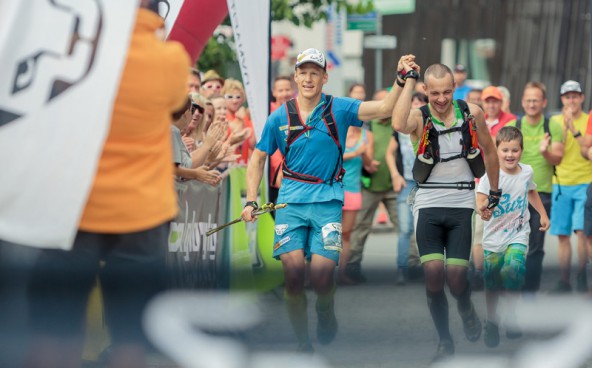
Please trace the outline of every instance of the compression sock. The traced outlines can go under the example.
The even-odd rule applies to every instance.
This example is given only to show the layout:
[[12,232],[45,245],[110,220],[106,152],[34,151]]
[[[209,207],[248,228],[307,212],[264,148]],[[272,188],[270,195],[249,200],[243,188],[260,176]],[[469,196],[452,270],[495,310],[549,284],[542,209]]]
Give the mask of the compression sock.
[[444,290],[433,292],[426,290],[427,300],[428,307],[432,317],[433,321],[438,333],[440,340],[452,340],[450,333],[449,327],[448,304],[446,296]]
[[465,289],[461,294],[457,295],[453,294],[457,301],[457,306],[458,310],[461,315],[465,314],[471,311],[472,307],[473,308],[471,300],[471,288],[468,282]]

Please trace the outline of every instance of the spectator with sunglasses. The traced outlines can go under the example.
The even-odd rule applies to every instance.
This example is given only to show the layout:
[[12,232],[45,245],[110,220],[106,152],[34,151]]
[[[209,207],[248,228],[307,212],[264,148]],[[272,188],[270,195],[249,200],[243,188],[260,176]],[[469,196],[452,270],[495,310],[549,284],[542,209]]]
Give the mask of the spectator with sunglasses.
[[243,141],[237,149],[236,153],[240,155],[238,163],[246,164],[254,148],[256,142],[253,124],[246,108],[242,106],[245,101],[245,93],[244,88],[241,82],[229,77],[226,81],[222,91],[226,102],[227,112],[226,117],[232,134],[240,136]]
[[201,93],[204,97],[209,98],[220,95],[225,82],[223,78],[214,70],[210,70],[205,73],[201,86]]
[[192,111],[198,106],[189,98],[187,98],[186,104],[180,109],[171,114],[173,119],[171,127],[173,146],[173,159],[175,174],[177,178],[189,180],[193,179],[215,186],[221,181],[220,173],[216,170],[211,170],[206,166],[202,166],[209,152],[215,149],[220,151],[220,145],[216,146],[219,137],[215,134],[217,130],[219,136],[223,136],[223,131],[219,126],[212,129],[210,135],[199,149],[190,153],[183,141],[181,135],[181,131],[186,129],[192,119]]

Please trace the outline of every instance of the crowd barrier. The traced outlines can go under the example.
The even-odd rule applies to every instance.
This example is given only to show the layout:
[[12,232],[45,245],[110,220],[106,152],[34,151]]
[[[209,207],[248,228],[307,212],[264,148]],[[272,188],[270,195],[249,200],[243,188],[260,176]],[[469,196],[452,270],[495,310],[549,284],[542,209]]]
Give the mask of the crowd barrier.
[[[179,202],[179,213],[176,219],[172,222],[167,255],[167,265],[169,270],[171,286],[175,288],[249,290],[265,291],[279,286],[283,281],[280,262],[272,258],[274,222],[270,214],[261,215],[256,223],[245,224],[241,222],[208,236],[205,234],[208,230],[240,217],[246,198],[246,167],[235,167],[230,169],[228,176],[216,187],[193,181],[177,182],[176,186]],[[265,186],[261,184],[258,201],[264,204],[266,197]]]

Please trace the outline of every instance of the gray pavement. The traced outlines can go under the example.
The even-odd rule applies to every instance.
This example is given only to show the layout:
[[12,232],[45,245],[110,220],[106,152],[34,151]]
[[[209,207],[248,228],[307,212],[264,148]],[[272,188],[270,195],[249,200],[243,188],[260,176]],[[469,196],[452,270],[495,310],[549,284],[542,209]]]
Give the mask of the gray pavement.
[[[338,287],[336,295],[336,313],[339,323],[339,332],[334,342],[326,347],[316,343],[316,314],[314,310],[315,294],[311,291],[307,291],[309,310],[309,328],[316,354],[322,356],[334,367],[425,367],[429,365],[437,343],[437,336],[427,308],[423,281],[419,280],[402,286],[396,285],[396,234],[391,231],[375,231],[369,236],[362,267],[369,280],[366,284]],[[265,294],[261,298],[266,318],[257,328],[246,333],[245,342],[252,351],[293,351],[296,345],[281,298],[283,291],[279,288],[273,292]],[[554,334],[528,333],[519,340],[507,340],[502,329],[500,346],[494,349],[487,348],[481,339],[473,343],[467,341],[462,330],[462,324],[457,312],[455,299],[449,296],[451,331],[456,344],[456,356],[494,354],[498,356],[511,356],[527,343],[550,338]],[[545,270],[543,277],[541,294],[545,294],[554,284],[558,278],[556,253],[557,243],[556,237],[548,236],[546,245]],[[473,300],[481,319],[485,317],[484,292],[473,292]]]

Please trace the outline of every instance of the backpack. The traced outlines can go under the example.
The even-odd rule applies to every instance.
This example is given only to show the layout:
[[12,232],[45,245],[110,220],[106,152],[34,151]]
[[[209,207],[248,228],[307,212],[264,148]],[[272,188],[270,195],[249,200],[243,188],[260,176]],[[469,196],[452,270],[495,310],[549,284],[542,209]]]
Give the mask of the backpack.
[[[288,168],[286,162],[289,152],[291,144],[300,136],[304,133],[313,129],[315,127],[305,125],[300,119],[295,100],[291,99],[285,103],[288,117],[288,133],[284,157],[274,176],[274,183],[281,169],[284,177],[284,178],[311,184],[316,184],[327,183],[327,180],[311,175],[296,172]],[[343,166],[343,149],[339,141],[338,131],[332,110],[333,98],[331,95],[325,95],[325,100],[326,106],[323,112],[322,119],[327,127],[328,133],[333,140],[337,148],[338,158],[337,164],[332,173],[328,183],[330,186],[335,182],[341,182],[345,173]]]
[[[477,129],[475,120],[466,102],[462,100],[456,100],[457,104],[463,115],[463,123],[459,126],[455,126],[451,128],[439,131],[434,127],[429,107],[426,105],[420,108],[423,120],[423,132],[420,140],[415,162],[413,168],[413,175],[419,187],[448,189],[452,188],[461,189],[475,189],[475,182],[431,183],[426,182],[434,166],[440,162],[445,162],[461,158],[466,159],[472,172],[475,177],[482,177],[485,173],[485,166],[482,153],[478,145]],[[457,155],[446,158],[440,158],[439,143],[438,139],[440,135],[450,134],[457,131],[462,133],[461,148],[461,152]]]

